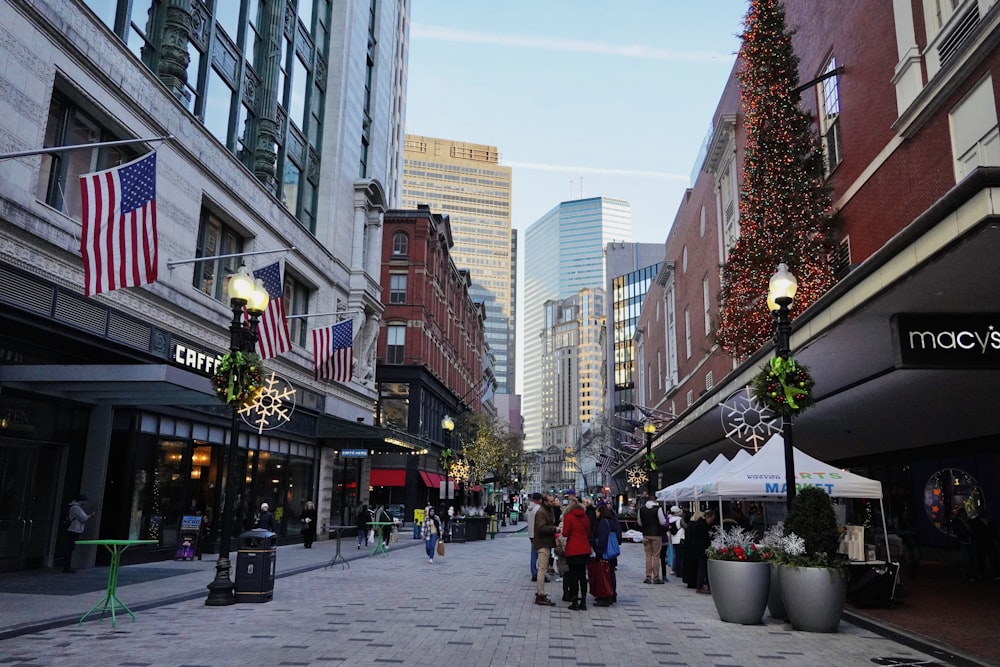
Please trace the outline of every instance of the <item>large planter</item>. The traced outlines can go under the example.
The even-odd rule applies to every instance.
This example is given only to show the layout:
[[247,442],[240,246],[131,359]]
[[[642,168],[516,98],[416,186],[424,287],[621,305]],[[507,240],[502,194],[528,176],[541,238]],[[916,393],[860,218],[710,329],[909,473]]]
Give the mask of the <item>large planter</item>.
[[787,614],[781,596],[781,587],[779,571],[781,565],[777,563],[770,563],[771,570],[770,589],[768,598],[767,607],[771,617],[781,620],[787,620]]
[[780,579],[781,597],[789,620],[795,629],[810,632],[837,632],[842,615],[847,591],[847,572],[843,569],[815,567],[795,567],[783,564],[780,569]]
[[770,588],[771,568],[767,562],[745,562],[708,559],[708,574],[713,600],[722,621],[747,625],[761,623],[768,598]]

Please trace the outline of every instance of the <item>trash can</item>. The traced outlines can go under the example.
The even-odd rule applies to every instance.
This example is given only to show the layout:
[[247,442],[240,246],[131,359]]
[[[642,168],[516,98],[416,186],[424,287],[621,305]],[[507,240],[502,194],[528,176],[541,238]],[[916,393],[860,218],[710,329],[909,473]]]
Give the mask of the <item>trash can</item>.
[[253,529],[240,535],[237,556],[234,591],[236,602],[267,602],[272,599],[275,575],[276,534],[264,529]]
[[463,543],[466,542],[466,527],[464,518],[455,517],[451,522],[451,542]]

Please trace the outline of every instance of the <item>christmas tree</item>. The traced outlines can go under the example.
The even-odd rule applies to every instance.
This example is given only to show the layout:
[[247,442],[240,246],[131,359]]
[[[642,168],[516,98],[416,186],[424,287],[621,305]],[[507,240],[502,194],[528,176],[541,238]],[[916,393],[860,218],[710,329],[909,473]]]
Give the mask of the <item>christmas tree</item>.
[[825,178],[821,147],[812,127],[812,117],[799,108],[798,59],[794,53],[782,6],[778,0],[752,0],[744,24],[737,73],[746,134],[743,181],[739,197],[740,234],[723,268],[721,296],[722,305],[716,337],[723,348],[736,357],[748,356],[770,340],[775,327],[766,305],[768,282],[780,262],[786,263],[800,285],[792,309],[792,316],[809,306],[836,282],[829,258],[835,242],[833,212]]

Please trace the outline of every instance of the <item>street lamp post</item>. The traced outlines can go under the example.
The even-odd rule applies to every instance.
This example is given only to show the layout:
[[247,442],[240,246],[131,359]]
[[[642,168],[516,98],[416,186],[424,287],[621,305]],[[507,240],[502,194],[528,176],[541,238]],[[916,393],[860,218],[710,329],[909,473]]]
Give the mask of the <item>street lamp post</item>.
[[[229,556],[234,513],[233,509],[236,480],[236,461],[238,453],[240,405],[233,405],[226,465],[225,488],[221,520],[221,534],[215,579],[208,585],[209,592],[205,604],[211,606],[222,606],[235,604],[234,585],[230,575],[231,567]],[[229,276],[228,290],[232,312],[230,327],[230,351],[232,355],[253,351],[257,338],[256,330],[259,317],[268,304],[269,295],[259,279],[254,279],[242,264],[237,272]],[[249,321],[243,322],[244,310],[249,314]]]
[[643,426],[643,430],[646,438],[646,458],[645,458],[648,476],[647,483],[647,490],[651,498],[655,496],[655,482],[653,478],[652,453],[652,443],[656,430],[655,424],[651,421],[647,421]]
[[452,433],[455,427],[454,420],[446,414],[440,423],[445,437],[445,448],[440,457],[445,469],[446,482],[444,491],[447,502],[447,507],[452,507],[452,503],[453,493],[450,492],[450,469],[453,456],[451,448],[451,443]]
[[[769,279],[768,306],[777,322],[774,338],[775,354],[786,361],[790,355],[790,329],[789,310],[797,290],[797,281],[785,263],[780,263],[774,275]],[[786,506],[790,512],[796,491],[796,481],[794,465],[793,431],[791,414],[782,414],[782,434],[784,442],[785,475],[786,479]]]

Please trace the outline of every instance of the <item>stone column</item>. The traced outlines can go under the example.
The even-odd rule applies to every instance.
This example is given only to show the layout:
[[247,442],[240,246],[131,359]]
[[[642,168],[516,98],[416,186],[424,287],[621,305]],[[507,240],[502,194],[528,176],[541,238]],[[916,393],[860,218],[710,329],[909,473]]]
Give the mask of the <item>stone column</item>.
[[272,191],[276,185],[276,165],[277,157],[275,149],[279,129],[277,124],[278,98],[282,91],[278,91],[278,83],[283,32],[285,3],[283,0],[261,0],[260,4],[258,25],[262,32],[261,50],[255,54],[255,65],[261,78],[261,85],[257,90],[256,100],[257,110],[253,169],[256,177]]
[[190,59],[187,49],[190,34],[194,24],[191,4],[190,0],[166,0],[165,14],[159,58],[156,69],[157,76],[168,88],[175,97],[186,105],[190,100],[190,94],[186,86],[188,76],[187,71]]

